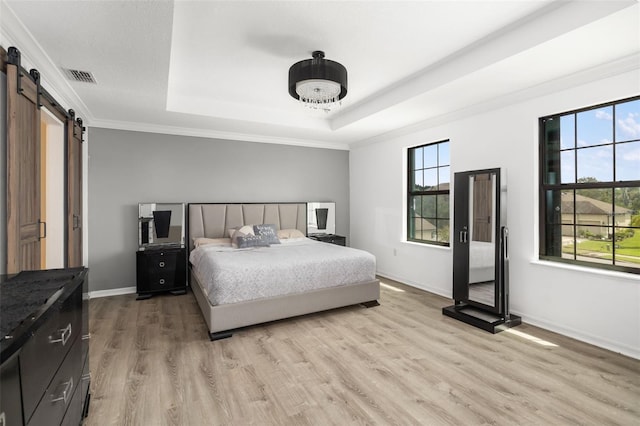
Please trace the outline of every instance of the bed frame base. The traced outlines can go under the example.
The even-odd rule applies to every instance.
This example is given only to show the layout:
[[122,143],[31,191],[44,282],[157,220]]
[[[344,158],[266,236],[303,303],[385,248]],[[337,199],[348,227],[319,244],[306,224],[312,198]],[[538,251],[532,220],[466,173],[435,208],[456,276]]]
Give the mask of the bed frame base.
[[377,300],[380,296],[378,280],[330,288],[326,288],[302,294],[296,294],[225,305],[212,306],[207,298],[197,277],[192,272],[191,276],[191,289],[199,305],[208,328],[208,333],[211,340],[218,340],[232,336],[233,332],[245,327],[271,322],[277,320],[354,305],[362,305],[368,308],[380,305]]
[[229,331],[214,332],[210,333],[209,334],[210,340],[213,341],[224,339],[232,337],[234,329]]

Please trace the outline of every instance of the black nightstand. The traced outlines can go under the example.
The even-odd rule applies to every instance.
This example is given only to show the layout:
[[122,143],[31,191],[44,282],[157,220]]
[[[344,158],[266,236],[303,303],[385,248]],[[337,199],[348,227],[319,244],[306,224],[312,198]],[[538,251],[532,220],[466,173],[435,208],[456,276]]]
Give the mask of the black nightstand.
[[310,234],[308,238],[323,242],[329,243],[337,245],[346,246],[346,237],[338,235],[332,234]]
[[169,291],[173,294],[186,294],[186,248],[182,247],[155,247],[144,250],[137,251],[136,257],[137,277],[137,291],[138,295],[137,300],[146,299],[152,297],[156,293]]

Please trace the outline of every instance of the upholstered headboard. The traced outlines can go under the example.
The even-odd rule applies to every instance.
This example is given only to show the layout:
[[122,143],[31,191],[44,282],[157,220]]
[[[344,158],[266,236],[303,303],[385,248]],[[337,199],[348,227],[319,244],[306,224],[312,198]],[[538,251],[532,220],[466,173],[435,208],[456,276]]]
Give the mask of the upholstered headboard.
[[297,229],[306,235],[307,225],[307,203],[194,203],[188,205],[188,240],[189,250],[194,249],[193,238],[218,238],[227,237],[226,233],[228,229],[245,225],[264,224],[275,224],[277,229]]

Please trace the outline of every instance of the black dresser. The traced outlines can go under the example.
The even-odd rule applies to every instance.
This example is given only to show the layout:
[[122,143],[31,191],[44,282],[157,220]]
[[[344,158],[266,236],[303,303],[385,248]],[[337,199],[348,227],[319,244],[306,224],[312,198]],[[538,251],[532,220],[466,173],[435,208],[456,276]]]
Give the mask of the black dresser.
[[1,353],[0,382],[0,422],[3,426],[18,425],[55,425],[80,424],[88,409],[90,381],[88,351],[88,270],[84,268],[72,268],[40,271],[24,271],[16,275],[0,277],[0,347]]

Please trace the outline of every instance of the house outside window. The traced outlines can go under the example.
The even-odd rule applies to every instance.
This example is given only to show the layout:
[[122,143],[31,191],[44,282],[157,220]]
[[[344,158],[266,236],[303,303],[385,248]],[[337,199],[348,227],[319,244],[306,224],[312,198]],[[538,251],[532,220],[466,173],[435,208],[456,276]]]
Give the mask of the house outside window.
[[408,148],[408,183],[407,216],[407,240],[410,241],[438,245],[449,246],[450,235],[449,200],[450,172],[450,159],[449,140]]
[[640,96],[623,100],[540,118],[540,246],[539,255],[541,259],[640,274]]

